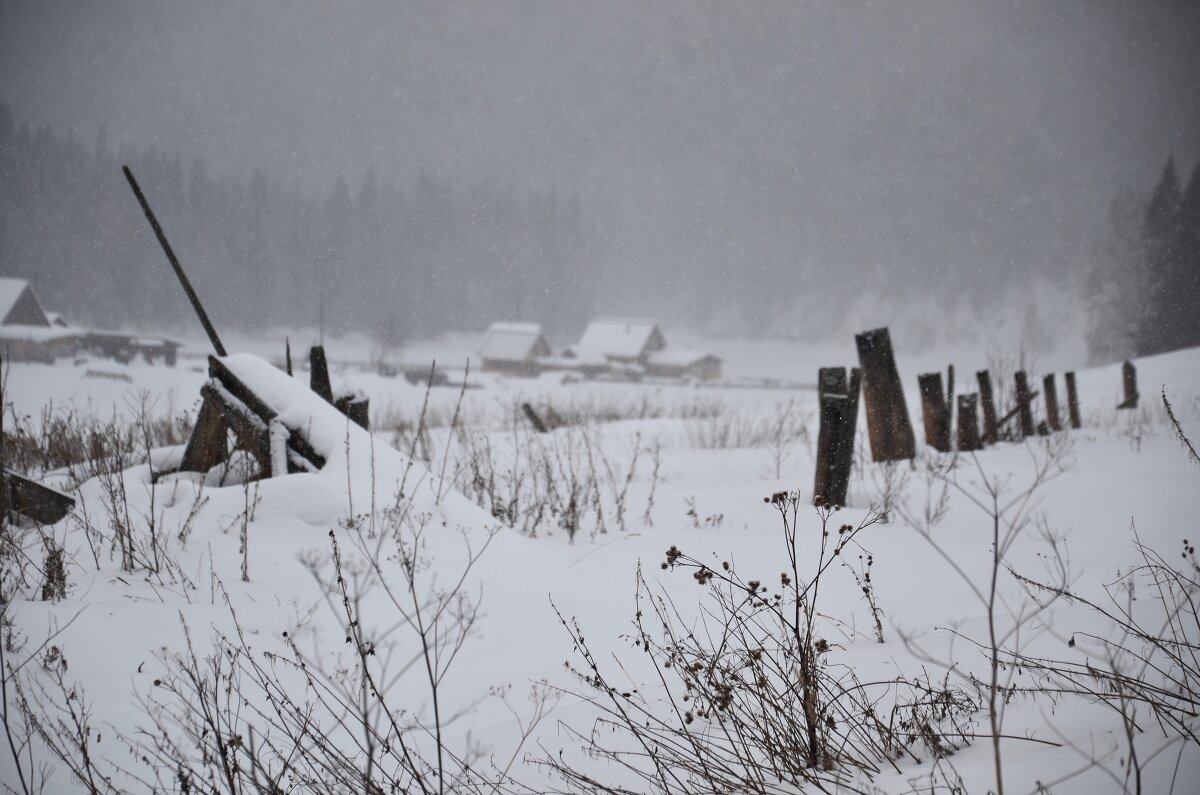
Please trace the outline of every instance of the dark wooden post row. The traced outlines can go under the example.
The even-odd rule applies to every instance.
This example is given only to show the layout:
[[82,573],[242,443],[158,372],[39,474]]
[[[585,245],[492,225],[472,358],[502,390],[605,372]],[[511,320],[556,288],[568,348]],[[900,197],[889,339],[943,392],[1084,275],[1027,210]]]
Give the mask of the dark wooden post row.
[[957,397],[957,444],[958,450],[967,452],[980,450],[982,446],[977,417],[977,394],[962,394]]
[[1043,389],[1046,406],[1047,423],[1051,431],[1058,431],[1062,430],[1056,386],[1055,375],[1052,373],[1043,377]]
[[1136,368],[1131,361],[1125,361],[1123,365],[1123,377],[1124,399],[1122,403],[1118,405],[1117,409],[1137,409],[1139,396],[1137,386]]
[[819,429],[813,503],[818,506],[845,505],[852,462],[855,426],[857,415],[857,392],[860,378],[857,370],[853,370],[848,383],[845,368],[820,368],[818,379],[820,423]]
[[984,445],[994,444],[998,437],[998,430],[997,417],[990,374],[986,369],[976,373],[979,389],[979,399],[981,406],[983,418],[983,431],[981,441]]
[[1066,372],[1065,377],[1067,395],[1069,420],[1071,428],[1076,429],[1081,428],[1081,422],[1076,387],[1075,372]]
[[1017,371],[1015,375],[1016,407],[1020,425],[1020,431],[1022,438],[1034,435],[1035,429],[1031,405],[1033,397],[1030,392],[1025,371]]
[[915,440],[887,327],[856,334],[856,343],[863,382],[863,399],[865,404],[869,439],[873,461],[881,461],[913,459],[915,452]]
[[919,374],[918,379],[926,439],[927,444],[942,452],[950,452],[950,417],[946,399],[947,393],[943,391],[941,373]]

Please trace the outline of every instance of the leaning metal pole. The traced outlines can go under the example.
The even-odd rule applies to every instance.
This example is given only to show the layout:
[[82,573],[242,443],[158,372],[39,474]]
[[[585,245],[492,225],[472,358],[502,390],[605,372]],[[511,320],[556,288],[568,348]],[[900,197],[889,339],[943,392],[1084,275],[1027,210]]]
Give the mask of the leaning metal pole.
[[134,176],[128,166],[123,166],[123,172],[174,271],[199,318],[218,356],[226,356],[226,351],[188,279]]

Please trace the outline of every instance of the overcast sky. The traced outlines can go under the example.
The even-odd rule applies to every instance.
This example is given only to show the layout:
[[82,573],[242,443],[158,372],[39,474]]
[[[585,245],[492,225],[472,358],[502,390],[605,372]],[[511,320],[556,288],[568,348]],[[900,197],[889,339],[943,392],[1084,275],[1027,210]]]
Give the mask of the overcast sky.
[[614,280],[654,274],[652,301],[683,294],[705,312],[714,306],[692,292],[780,289],[801,292],[820,282],[845,293],[866,278],[877,285],[943,289],[960,283],[976,294],[1038,272],[1060,280],[1083,266],[1105,222],[1106,206],[1121,186],[1149,190],[1169,152],[1189,171],[1200,155],[1200,3],[1170,0],[1052,2],[602,3],[187,2],[0,2],[0,92],[19,122],[46,123],[90,142],[102,123],[113,142],[130,141],[205,159],[212,173],[258,168],[323,194],[341,172],[354,186],[372,164],[382,176],[406,183],[423,167],[461,182],[574,189],[604,232],[606,273]]

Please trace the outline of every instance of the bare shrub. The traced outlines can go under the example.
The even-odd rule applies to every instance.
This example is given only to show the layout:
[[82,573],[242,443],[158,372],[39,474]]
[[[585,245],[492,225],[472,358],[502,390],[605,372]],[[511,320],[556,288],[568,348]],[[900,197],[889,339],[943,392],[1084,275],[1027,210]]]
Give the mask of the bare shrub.
[[[978,688],[987,705],[996,793],[1004,795],[1002,741],[1006,736],[1004,732],[1005,715],[1017,670],[1003,663],[1005,645],[1022,640],[1025,629],[1052,604],[1035,600],[1015,605],[1004,597],[1002,586],[1010,571],[1008,558],[1015,544],[1033,527],[1040,529],[1043,541],[1055,552],[1058,541],[1036,511],[1037,498],[1044,485],[1067,470],[1072,444],[1070,435],[1058,434],[1026,441],[1031,473],[1028,481],[1020,485],[986,473],[979,456],[924,454],[918,472],[925,482],[925,501],[919,508],[902,499],[896,503],[895,512],[935,551],[965,585],[986,616],[987,639],[975,642],[988,660],[987,680],[980,680],[969,673],[958,673]],[[988,576],[982,584],[968,573],[963,562],[952,557],[936,538],[935,530],[948,513],[950,492],[956,492],[986,515],[990,533]],[[935,658],[910,637],[905,638],[906,645],[920,658],[940,665],[948,671],[962,671],[957,661]],[[1067,582],[1066,563],[1058,553],[1047,557],[1061,586]]]
[[628,491],[637,476],[639,463],[647,458],[652,462],[651,495],[659,478],[659,454],[636,433],[628,455],[619,459],[606,452],[597,432],[591,428],[568,428],[548,434],[527,433],[518,421],[513,423],[512,431],[498,440],[484,432],[463,432],[454,469],[457,487],[500,521],[530,536],[554,527],[564,530],[570,540],[588,524],[594,533],[606,533],[610,523],[625,531],[629,512]]
[[[578,623],[559,616],[583,665],[571,667],[586,688],[581,694],[600,712],[590,732],[566,727],[588,756],[615,764],[639,791],[682,793],[740,792],[791,793],[806,785],[865,793],[870,778],[905,757],[948,755],[968,742],[977,702],[972,692],[924,678],[861,683],[850,668],[836,661],[839,646],[829,639],[839,626],[820,611],[820,585],[829,568],[856,544],[859,533],[879,520],[879,513],[871,510],[859,525],[831,526],[832,510],[818,510],[820,539],[816,560],[805,560],[798,546],[800,500],[798,493],[781,492],[766,499],[779,512],[787,563],[781,573],[768,579],[743,579],[731,561],[710,565],[671,546],[661,568],[689,573],[702,592],[698,617],[690,618],[668,594],[652,587],[638,569],[634,647],[658,681],[618,683],[618,675],[630,667],[619,660],[611,672],[592,652]],[[626,792],[628,784],[605,784],[561,754],[541,760],[569,792]]]
[[[533,716],[518,720],[521,736],[513,753],[495,758],[477,744],[451,748],[445,732],[486,697],[509,698],[506,687],[482,695],[464,708],[446,693],[445,678],[472,635],[480,606],[467,584],[492,535],[474,547],[465,536],[459,571],[433,570],[426,538],[430,521],[402,498],[370,519],[356,517],[329,534],[329,552],[304,559],[346,643],[321,644],[310,625],[288,627],[277,644],[267,644],[244,629],[228,595],[220,588],[233,630],[214,630],[212,651],[203,650],[183,622],[184,648],[177,652],[162,651],[153,690],[141,700],[146,722],[136,732],[119,735],[129,756],[99,759],[89,749],[95,735],[83,693],[66,681],[63,661],[49,687],[24,679],[22,692],[37,694],[23,701],[27,723],[64,767],[90,792],[173,791],[196,793],[260,793],[523,792],[511,773],[521,747],[557,699],[540,685],[530,689]],[[423,683],[423,701],[402,701],[399,692],[412,693],[417,681]]]
[[151,448],[184,444],[190,436],[192,419],[188,414],[157,413],[155,401],[146,393],[130,397],[128,415],[115,412],[107,421],[85,414],[74,408],[45,405],[36,423],[31,416],[11,412],[4,429],[5,465],[26,476],[39,476],[60,470],[67,478],[67,486],[73,488],[97,474],[144,460]]

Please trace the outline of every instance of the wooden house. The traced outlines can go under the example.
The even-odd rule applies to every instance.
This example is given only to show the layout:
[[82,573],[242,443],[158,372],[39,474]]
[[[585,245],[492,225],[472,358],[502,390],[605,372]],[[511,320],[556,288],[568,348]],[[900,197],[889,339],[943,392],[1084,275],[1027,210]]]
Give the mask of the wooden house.
[[482,370],[523,377],[537,376],[543,369],[542,360],[551,355],[551,350],[539,324],[527,323],[496,322],[491,325],[486,333],[478,351]]
[[611,363],[644,365],[650,355],[665,348],[667,342],[655,321],[615,318],[598,318],[589,323],[580,340],[570,351],[573,356],[585,360],[600,358]]
[[589,323],[579,342],[565,354],[579,363],[578,369],[603,367],[607,376],[628,380],[639,380],[644,377],[714,380],[721,378],[722,359],[708,353],[675,349],[670,347],[656,322],[648,320],[613,318],[598,318]]
[[53,324],[40,304],[27,280],[0,276],[0,356],[16,361],[38,361],[51,363],[60,356],[71,356],[76,348],[78,336],[69,329]]

